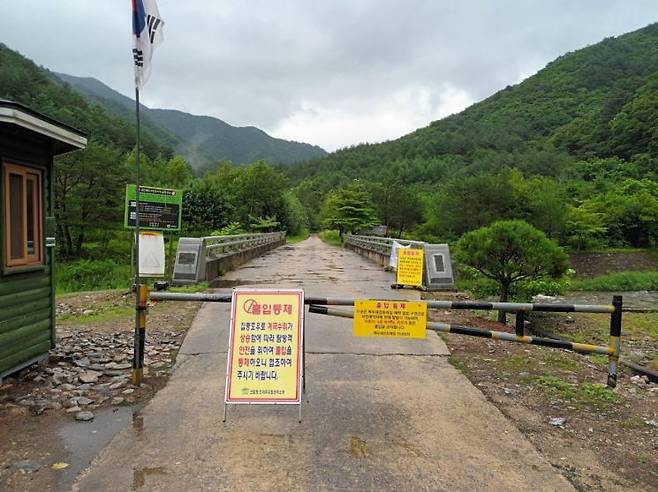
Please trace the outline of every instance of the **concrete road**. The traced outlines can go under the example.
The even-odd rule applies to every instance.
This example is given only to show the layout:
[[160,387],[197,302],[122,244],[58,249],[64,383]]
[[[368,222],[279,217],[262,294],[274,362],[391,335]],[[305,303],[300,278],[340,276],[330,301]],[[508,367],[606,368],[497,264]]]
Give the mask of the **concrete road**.
[[[308,314],[307,319],[307,390],[303,407],[303,423],[297,423],[297,406],[229,406],[227,423],[221,423],[228,334],[228,305],[206,304],[200,311],[182,347],[172,379],[135,418],[132,427],[117,435],[76,483],[75,489],[85,491],[110,490],[483,490],[571,490],[571,486],[476,388],[446,361],[448,352],[440,338],[429,332],[426,340],[378,340],[352,337],[350,320]],[[324,245],[315,237],[294,246],[286,246],[253,261],[227,276],[226,284],[278,287],[304,287],[307,296],[416,298],[414,291],[390,291],[393,276],[353,253]]]

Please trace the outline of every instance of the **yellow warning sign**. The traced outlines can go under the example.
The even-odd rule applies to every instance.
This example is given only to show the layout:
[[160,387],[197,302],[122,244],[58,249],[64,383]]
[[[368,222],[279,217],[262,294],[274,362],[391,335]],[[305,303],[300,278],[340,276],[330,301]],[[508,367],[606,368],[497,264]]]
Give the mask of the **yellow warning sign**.
[[288,403],[293,404],[301,402],[301,388],[304,294],[302,290],[236,289],[233,292],[225,398],[225,403]]
[[354,321],[353,330],[354,336],[372,336],[406,338],[426,338],[427,311],[426,303],[419,302],[360,300],[356,300],[354,310]]
[[398,258],[396,282],[398,285],[422,287],[423,275],[423,249],[406,249],[400,248],[398,251]]

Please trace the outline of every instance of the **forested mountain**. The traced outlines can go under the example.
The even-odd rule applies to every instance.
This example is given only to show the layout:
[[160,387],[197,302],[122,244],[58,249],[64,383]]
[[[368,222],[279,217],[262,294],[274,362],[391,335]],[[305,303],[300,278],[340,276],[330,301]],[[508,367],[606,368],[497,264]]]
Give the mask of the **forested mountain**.
[[[54,179],[55,211],[58,233],[57,250],[60,257],[67,260],[86,259],[101,260],[102,271],[94,272],[95,276],[111,275],[115,265],[127,265],[130,258],[130,232],[123,228],[125,185],[135,182],[135,129],[132,117],[132,102],[108,88],[91,79],[82,79],[96,89],[103,100],[102,106],[85,97],[45,69],[37,66],[30,60],[0,44],[0,98],[19,102],[87,133],[89,142],[85,150],[70,153],[56,158]],[[179,139],[146,118],[142,136],[141,177],[143,185],[169,187],[183,190],[183,234],[205,235],[222,228],[229,234],[247,230],[286,230],[297,234],[307,225],[304,210],[295,196],[288,192],[284,175],[262,161],[243,166],[232,166],[225,161],[216,169],[200,178],[194,176],[192,168],[180,155],[175,155],[172,147],[179,145]],[[83,275],[91,265],[82,260],[77,271]],[[132,118],[125,118],[126,111],[130,112]],[[275,140],[265,135],[261,140]],[[246,129],[248,135],[254,132]]]
[[[274,163],[286,164],[310,159],[326,155],[325,151],[318,146],[275,138],[255,127],[234,127],[219,119],[207,116],[198,116],[174,110],[148,108],[142,105],[141,109],[146,130],[162,144],[173,147],[176,153],[182,155],[195,169],[212,168],[221,160],[227,160],[239,164],[262,160]],[[57,73],[57,77],[82,93],[91,100],[101,105],[111,114],[129,120],[134,118],[134,100],[124,96],[95,79],[78,77]]]
[[[450,116],[391,142],[356,146],[338,151],[325,158],[297,165],[287,171],[297,184],[296,192],[306,206],[318,213],[326,192],[359,178],[371,191],[381,222],[409,231],[416,223],[415,233],[426,238],[450,239],[500,218],[523,218],[564,243],[578,248],[596,244],[647,246],[658,242],[658,118],[658,23],[562,56],[518,85],[507,88],[455,115]],[[400,217],[399,204],[404,193],[419,200],[406,220]]]

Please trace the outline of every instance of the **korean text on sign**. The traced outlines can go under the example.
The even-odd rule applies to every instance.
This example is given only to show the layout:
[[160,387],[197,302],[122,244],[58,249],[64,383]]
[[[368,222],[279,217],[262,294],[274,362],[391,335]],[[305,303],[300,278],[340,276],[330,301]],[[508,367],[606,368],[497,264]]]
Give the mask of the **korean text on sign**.
[[287,290],[283,291],[259,289],[237,289],[233,292],[225,403],[301,403],[301,381],[304,295],[302,290]]
[[396,283],[400,285],[421,287],[423,280],[423,249],[410,249],[398,249],[398,259],[396,279]]
[[427,305],[421,302],[391,301],[356,300],[354,311],[354,336],[367,336],[409,338],[425,338],[426,334],[427,312]]

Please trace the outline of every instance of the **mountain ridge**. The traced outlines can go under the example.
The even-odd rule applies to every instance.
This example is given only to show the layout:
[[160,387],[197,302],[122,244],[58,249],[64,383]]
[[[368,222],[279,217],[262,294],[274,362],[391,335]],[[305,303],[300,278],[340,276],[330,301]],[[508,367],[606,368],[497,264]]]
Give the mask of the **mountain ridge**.
[[[300,142],[275,138],[255,126],[240,127],[231,125],[220,119],[209,115],[196,115],[179,110],[162,108],[150,108],[140,103],[140,111],[145,129],[159,142],[173,148],[175,152],[181,155],[198,171],[204,168],[211,168],[223,160],[229,160],[236,164],[241,164],[262,160],[278,164],[288,164],[327,155],[326,151],[318,146]],[[135,103],[133,99],[117,92],[102,82],[92,77],[81,77],[60,73],[50,72],[59,80],[80,92],[88,99],[100,105],[113,116],[128,119],[134,118]]]

